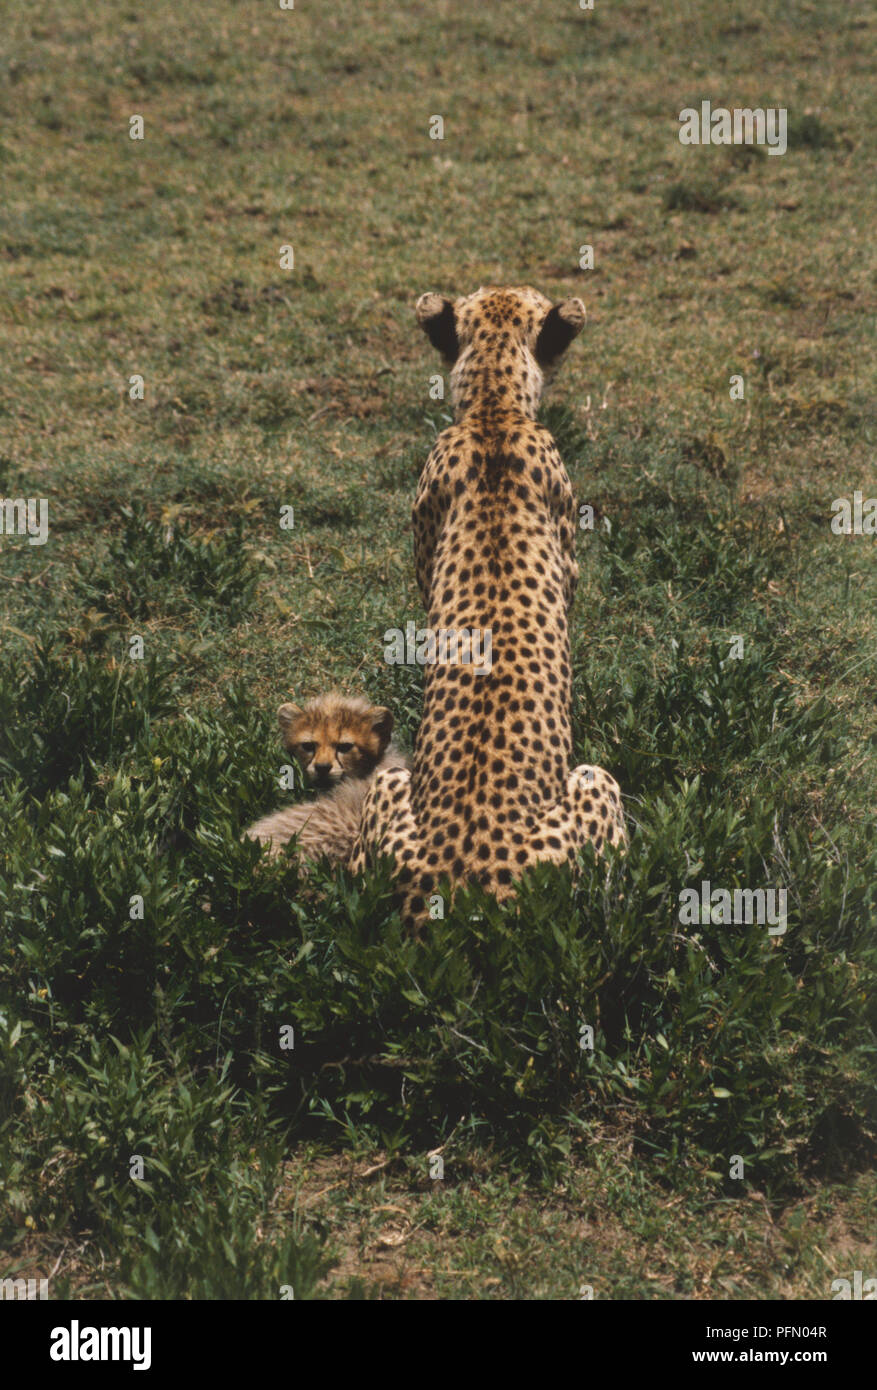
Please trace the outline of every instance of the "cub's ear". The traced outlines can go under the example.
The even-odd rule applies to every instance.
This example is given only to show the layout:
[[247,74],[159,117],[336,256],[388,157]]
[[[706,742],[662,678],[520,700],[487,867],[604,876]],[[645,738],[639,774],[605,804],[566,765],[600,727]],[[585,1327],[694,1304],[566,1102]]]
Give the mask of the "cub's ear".
[[372,727],[384,746],[388,743],[394,726],[393,716],[390,710],[384,707],[375,707],[371,712]]
[[578,298],[573,298],[552,307],[543,321],[535,347],[535,357],[540,366],[548,367],[558,359],[581,330],[585,323],[586,313],[584,303]]
[[453,301],[435,293],[426,293],[419,298],[415,308],[416,316],[421,327],[426,333],[434,347],[450,362],[454,362],[459,354],[459,344],[457,334]]
[[278,722],[282,732],[287,733],[302,713],[302,709],[298,706],[291,703],[284,703],[278,710]]

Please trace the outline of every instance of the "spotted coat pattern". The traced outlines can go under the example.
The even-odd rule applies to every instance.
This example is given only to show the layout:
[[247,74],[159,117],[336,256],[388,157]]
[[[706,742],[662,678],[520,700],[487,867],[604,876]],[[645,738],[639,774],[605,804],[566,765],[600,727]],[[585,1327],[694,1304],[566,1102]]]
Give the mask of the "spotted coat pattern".
[[415,927],[428,920],[428,901],[442,886],[475,879],[501,899],[513,893],[515,877],[534,861],[571,862],[585,842],[618,844],[626,838],[619,787],[601,767],[571,767],[571,676],[567,616],[578,576],[575,555],[576,509],[569,479],[550,432],[535,420],[544,381],[585,321],[584,305],[576,298],[556,306],[531,288],[488,288],[453,302],[430,293],[418,300],[417,319],[451,367],[455,422],[440,435],[423,469],[413,509],[416,576],[432,629],[480,629],[491,633],[492,659],[489,671],[458,663],[426,666],[424,706],[412,770],[379,771],[366,799],[350,867],[360,869],[380,852],[394,855],[402,918]]

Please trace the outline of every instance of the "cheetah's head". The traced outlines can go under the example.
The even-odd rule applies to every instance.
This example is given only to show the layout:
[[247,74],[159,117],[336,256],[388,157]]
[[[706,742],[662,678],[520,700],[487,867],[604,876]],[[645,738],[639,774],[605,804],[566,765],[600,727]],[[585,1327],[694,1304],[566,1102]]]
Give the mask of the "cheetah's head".
[[551,377],[566,348],[583,327],[586,315],[584,303],[577,297],[555,304],[531,287],[490,287],[453,301],[435,293],[422,294],[415,307],[418,320],[433,345],[451,365],[452,397],[459,412],[478,402],[487,405],[519,404],[531,417],[536,414],[545,380]]

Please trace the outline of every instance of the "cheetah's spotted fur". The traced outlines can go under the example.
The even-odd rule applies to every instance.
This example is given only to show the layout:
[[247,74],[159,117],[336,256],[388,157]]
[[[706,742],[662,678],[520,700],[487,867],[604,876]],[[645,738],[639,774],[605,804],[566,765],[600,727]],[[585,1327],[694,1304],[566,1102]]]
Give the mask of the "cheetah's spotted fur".
[[359,870],[379,852],[394,854],[402,917],[413,925],[425,921],[427,901],[445,876],[453,883],[475,878],[501,899],[513,893],[513,879],[534,861],[574,861],[578,849],[590,839],[599,852],[605,843],[625,840],[619,785],[604,769],[582,765],[569,772],[572,747],[570,720],[571,682],[567,613],[576,585],[575,534],[576,510],[570,482],[550,432],[535,420],[544,378],[585,323],[584,305],[576,298],[556,306],[531,288],[487,288],[453,302],[430,293],[418,300],[417,319],[450,364],[455,421],[438,439],[422,472],[413,510],[416,573],[432,629],[488,629],[492,635],[492,667],[480,675],[472,665],[427,665],[424,706],[412,770],[379,771],[365,800],[360,832],[349,863]]

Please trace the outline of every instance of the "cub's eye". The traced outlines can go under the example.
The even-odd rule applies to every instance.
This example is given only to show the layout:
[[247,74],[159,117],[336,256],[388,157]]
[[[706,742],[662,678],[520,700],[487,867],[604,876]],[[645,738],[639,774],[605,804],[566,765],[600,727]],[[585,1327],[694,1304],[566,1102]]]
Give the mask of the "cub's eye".
[[315,750],[316,746],[314,742],[302,742],[298,745],[302,752],[308,754],[312,754]]
[[337,744],[337,752],[344,754],[351,752],[353,748],[353,742],[341,742]]

